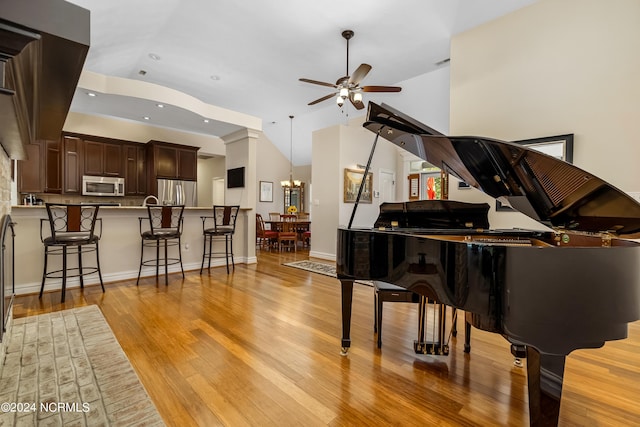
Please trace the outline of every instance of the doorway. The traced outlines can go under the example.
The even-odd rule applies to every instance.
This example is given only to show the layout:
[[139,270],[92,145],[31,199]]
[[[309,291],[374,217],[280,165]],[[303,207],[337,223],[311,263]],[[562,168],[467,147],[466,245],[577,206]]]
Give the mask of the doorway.
[[224,205],[225,201],[225,179],[220,177],[212,178],[212,205]]
[[396,201],[395,190],[395,172],[388,170],[380,169],[379,174],[380,183],[379,187],[380,195],[379,199],[379,203],[390,202]]

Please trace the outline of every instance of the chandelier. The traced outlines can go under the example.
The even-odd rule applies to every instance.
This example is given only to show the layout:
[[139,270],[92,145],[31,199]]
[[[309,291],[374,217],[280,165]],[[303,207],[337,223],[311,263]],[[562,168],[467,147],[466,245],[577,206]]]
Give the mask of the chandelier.
[[289,180],[284,180],[280,182],[281,186],[285,188],[288,187],[292,188],[294,187],[298,187],[301,185],[301,181],[293,179],[293,158],[292,160],[293,152],[293,124],[292,126],[294,115],[289,115],[290,121],[290,169]]

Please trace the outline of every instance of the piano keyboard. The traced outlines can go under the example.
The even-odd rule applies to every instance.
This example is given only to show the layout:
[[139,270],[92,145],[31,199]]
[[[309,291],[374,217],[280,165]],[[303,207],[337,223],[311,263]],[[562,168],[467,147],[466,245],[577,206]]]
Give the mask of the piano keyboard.
[[471,236],[467,236],[464,241],[472,241],[470,242],[486,245],[516,246],[533,246],[531,239],[515,238],[478,237]]

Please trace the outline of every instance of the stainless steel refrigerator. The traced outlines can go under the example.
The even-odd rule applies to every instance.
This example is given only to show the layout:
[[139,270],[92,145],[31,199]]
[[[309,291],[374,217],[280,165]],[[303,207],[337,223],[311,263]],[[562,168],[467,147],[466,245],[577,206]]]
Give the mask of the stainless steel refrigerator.
[[192,207],[197,206],[197,190],[195,181],[174,180],[164,179],[157,179],[158,191],[157,192],[159,203],[164,204],[181,205],[183,204],[187,207]]

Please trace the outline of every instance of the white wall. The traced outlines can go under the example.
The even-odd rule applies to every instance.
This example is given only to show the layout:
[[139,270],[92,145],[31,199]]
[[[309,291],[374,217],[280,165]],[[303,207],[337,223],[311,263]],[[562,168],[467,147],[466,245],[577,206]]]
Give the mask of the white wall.
[[[344,169],[358,169],[357,164],[366,165],[369,157],[375,134],[362,127],[362,118],[351,121],[349,126],[339,125],[314,132],[312,144],[313,164],[312,179],[314,183],[311,208],[313,213],[311,229],[312,234],[310,255],[328,259],[335,259],[338,227],[348,227],[355,203],[343,203],[344,177]],[[399,155],[396,147],[388,141],[379,138],[370,169],[373,175],[373,192],[379,192],[379,169],[396,170]],[[371,227],[378,218],[380,199],[373,196],[372,203],[359,203],[353,222],[352,227]]]
[[[574,133],[574,163],[626,192],[640,192],[640,169],[636,167],[640,154],[636,124],[640,115],[640,3],[636,0],[617,0],[610,2],[595,0],[544,0],[452,38],[451,57],[451,134],[474,134],[508,140],[514,140]],[[491,227],[529,226],[538,224],[518,213],[491,211],[490,218]],[[458,195],[453,190],[451,199]]]
[[214,157],[212,158],[198,158],[197,163],[197,188],[198,206],[205,207],[214,205],[212,196],[213,186],[212,182],[213,178],[225,178],[226,173],[225,168],[225,157]]
[[[257,183],[258,187],[258,192],[256,200],[256,212],[262,215],[263,219],[268,220],[268,216],[269,212],[283,212],[283,191],[280,185],[280,181],[289,179],[290,165],[288,158],[283,155],[263,133],[258,139],[256,146],[257,157],[256,168],[256,174],[258,181],[265,181],[273,183],[273,202],[260,202],[259,183]],[[294,172],[294,176],[297,180],[298,178]]]
[[[336,125],[314,131],[312,141],[312,164],[311,179],[313,186],[312,203],[311,207],[313,218],[311,229],[312,233],[310,256],[335,260],[337,228],[348,224],[353,204],[343,204],[343,168],[354,168],[356,164],[366,165],[375,134],[361,127],[367,110],[362,110],[346,124]],[[381,95],[372,100],[377,103],[386,103],[392,107],[444,133],[449,130],[449,67],[445,66],[433,72],[399,83],[403,90],[397,94]],[[396,171],[396,200],[408,200],[408,187],[406,178],[408,174],[408,161],[403,157],[406,152],[396,149],[394,145],[380,137],[372,163],[373,183],[374,190],[378,191],[379,170],[383,169]],[[373,204],[359,204],[354,221],[353,226],[372,227],[379,213],[379,200],[374,198]]]
[[[362,127],[362,120],[357,123],[353,123],[348,126],[340,126],[340,162],[339,179],[340,183],[339,202],[339,226],[347,227],[355,204],[352,203],[343,203],[344,179],[344,168],[357,169],[356,164],[366,165],[368,160],[375,136],[372,132]],[[369,171],[373,174],[373,193],[379,191],[379,169],[395,170],[398,151],[395,145],[379,137]],[[371,203],[359,203],[352,227],[372,227],[379,214],[379,199],[374,197]]]
[[341,166],[339,161],[340,143],[340,126],[334,126],[313,132],[312,149],[313,166],[312,171],[313,192],[311,202],[311,207],[313,214],[313,219],[311,223],[311,246],[310,255],[322,258],[335,259],[336,238],[339,221],[339,205],[341,193]]
[[450,70],[449,66],[444,66],[439,69],[399,83],[402,89],[398,96],[388,101],[382,98],[374,102],[379,103],[386,103],[392,107],[441,132],[447,134],[449,130],[450,90],[449,74]]

